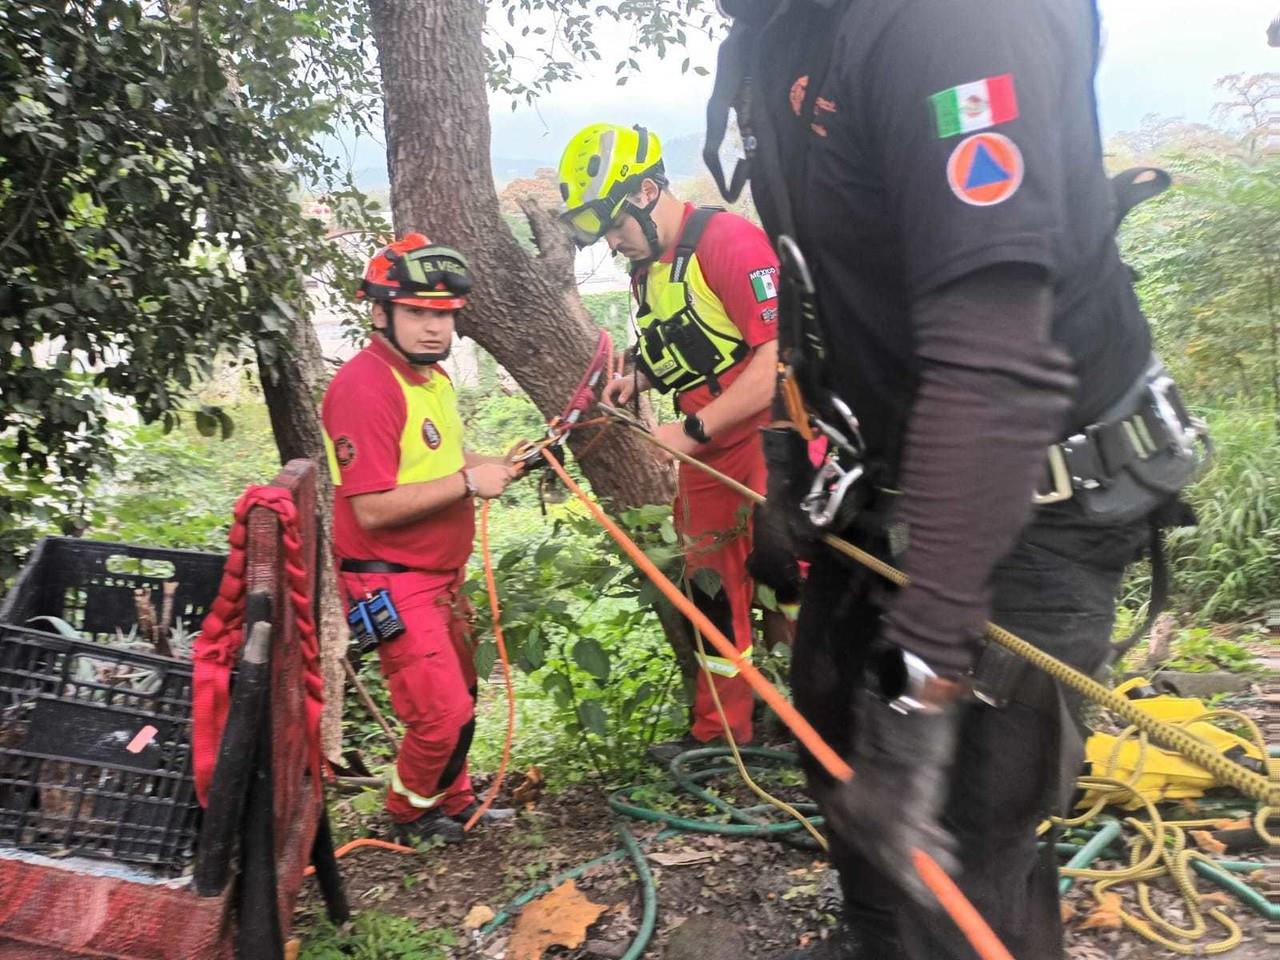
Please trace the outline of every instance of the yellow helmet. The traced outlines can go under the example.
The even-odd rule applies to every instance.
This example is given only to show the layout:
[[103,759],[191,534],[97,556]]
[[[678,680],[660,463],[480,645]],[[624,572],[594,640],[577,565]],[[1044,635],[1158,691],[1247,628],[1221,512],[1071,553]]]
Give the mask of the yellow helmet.
[[653,179],[661,186],[666,184],[660,141],[657,136],[638,125],[633,128],[598,122],[582,129],[570,141],[563,152],[558,171],[559,187],[562,199],[561,218],[569,227],[577,244],[585,247],[598,240],[621,211],[629,196],[636,192],[645,178]]

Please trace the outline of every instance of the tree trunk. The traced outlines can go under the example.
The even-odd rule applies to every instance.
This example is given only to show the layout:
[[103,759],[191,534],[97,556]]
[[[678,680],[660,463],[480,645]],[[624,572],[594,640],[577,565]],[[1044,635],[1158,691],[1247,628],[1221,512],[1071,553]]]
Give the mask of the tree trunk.
[[316,615],[324,685],[325,706],[321,722],[321,746],[329,760],[342,760],[342,732],[341,728],[345,678],[342,664],[346,654],[347,632],[334,566],[331,560],[333,488],[329,474],[317,404],[329,379],[316,331],[307,313],[300,311],[290,320],[286,341],[293,349],[273,363],[268,363],[262,355],[258,356],[259,374],[281,463],[304,457],[317,462],[317,546]]
[[[598,334],[574,286],[572,245],[551,211],[526,207],[541,256],[531,256],[515,241],[502,217],[492,175],[483,35],[485,4],[472,0],[369,0],[383,83],[385,126],[392,206],[397,235],[413,229],[465,251],[476,279],[471,305],[459,316],[458,332],[474,339],[514,376],[545,417],[560,413],[590,361]],[[668,501],[673,493],[673,471],[659,462],[643,441],[616,427],[580,463],[597,496],[618,507]],[[569,438],[574,451],[584,448],[594,429]]]

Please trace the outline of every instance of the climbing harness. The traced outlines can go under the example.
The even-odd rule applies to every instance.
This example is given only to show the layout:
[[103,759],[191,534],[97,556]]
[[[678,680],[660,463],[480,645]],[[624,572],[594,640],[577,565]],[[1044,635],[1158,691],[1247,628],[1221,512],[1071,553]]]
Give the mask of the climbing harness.
[[748,356],[750,349],[739,330],[707,287],[696,259],[696,248],[712,218],[724,211],[718,207],[699,207],[689,216],[675,247],[671,264],[653,263],[638,268],[633,277],[637,293],[639,337],[633,353],[637,367],[660,392],[684,392],[706,383],[714,397],[721,392],[719,377]]

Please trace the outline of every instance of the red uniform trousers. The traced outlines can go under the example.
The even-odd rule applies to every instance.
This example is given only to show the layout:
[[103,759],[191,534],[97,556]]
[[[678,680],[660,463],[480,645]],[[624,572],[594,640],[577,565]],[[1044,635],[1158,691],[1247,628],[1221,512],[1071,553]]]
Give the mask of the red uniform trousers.
[[342,584],[349,597],[361,598],[385,586],[407,629],[405,634],[379,647],[381,672],[386,681],[394,711],[406,729],[390,780],[385,809],[394,821],[406,824],[435,809],[453,817],[475,800],[467,769],[467,756],[473,735],[476,682],[469,618],[470,604],[459,592],[465,573],[412,572],[393,574],[341,573]]
[[[674,510],[675,523],[684,543],[688,576],[704,566],[718,573],[722,590],[710,597],[690,579],[694,602],[749,660],[753,643],[751,608],[754,596],[754,582],[746,570],[751,546],[752,503],[697,468],[682,464],[678,476],[678,490]],[[752,738],[753,691],[734,666],[703,638],[707,669],[700,670],[697,678],[692,735],[702,742],[724,735],[723,725],[710,692],[707,674],[715,675],[715,687],[735,741],[747,744]],[[699,456],[705,463],[763,494],[765,488],[766,472],[760,435],[753,429],[738,443],[722,448],[714,447]]]

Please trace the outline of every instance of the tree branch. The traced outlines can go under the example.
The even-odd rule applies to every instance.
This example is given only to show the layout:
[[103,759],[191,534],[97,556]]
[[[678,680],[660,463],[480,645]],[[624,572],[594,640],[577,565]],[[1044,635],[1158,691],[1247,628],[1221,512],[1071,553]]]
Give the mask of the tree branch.
[[569,233],[553,212],[544,208],[533,197],[523,197],[518,200],[521,211],[529,221],[534,241],[539,251],[538,266],[545,278],[559,291],[564,292],[574,287],[576,250]]

